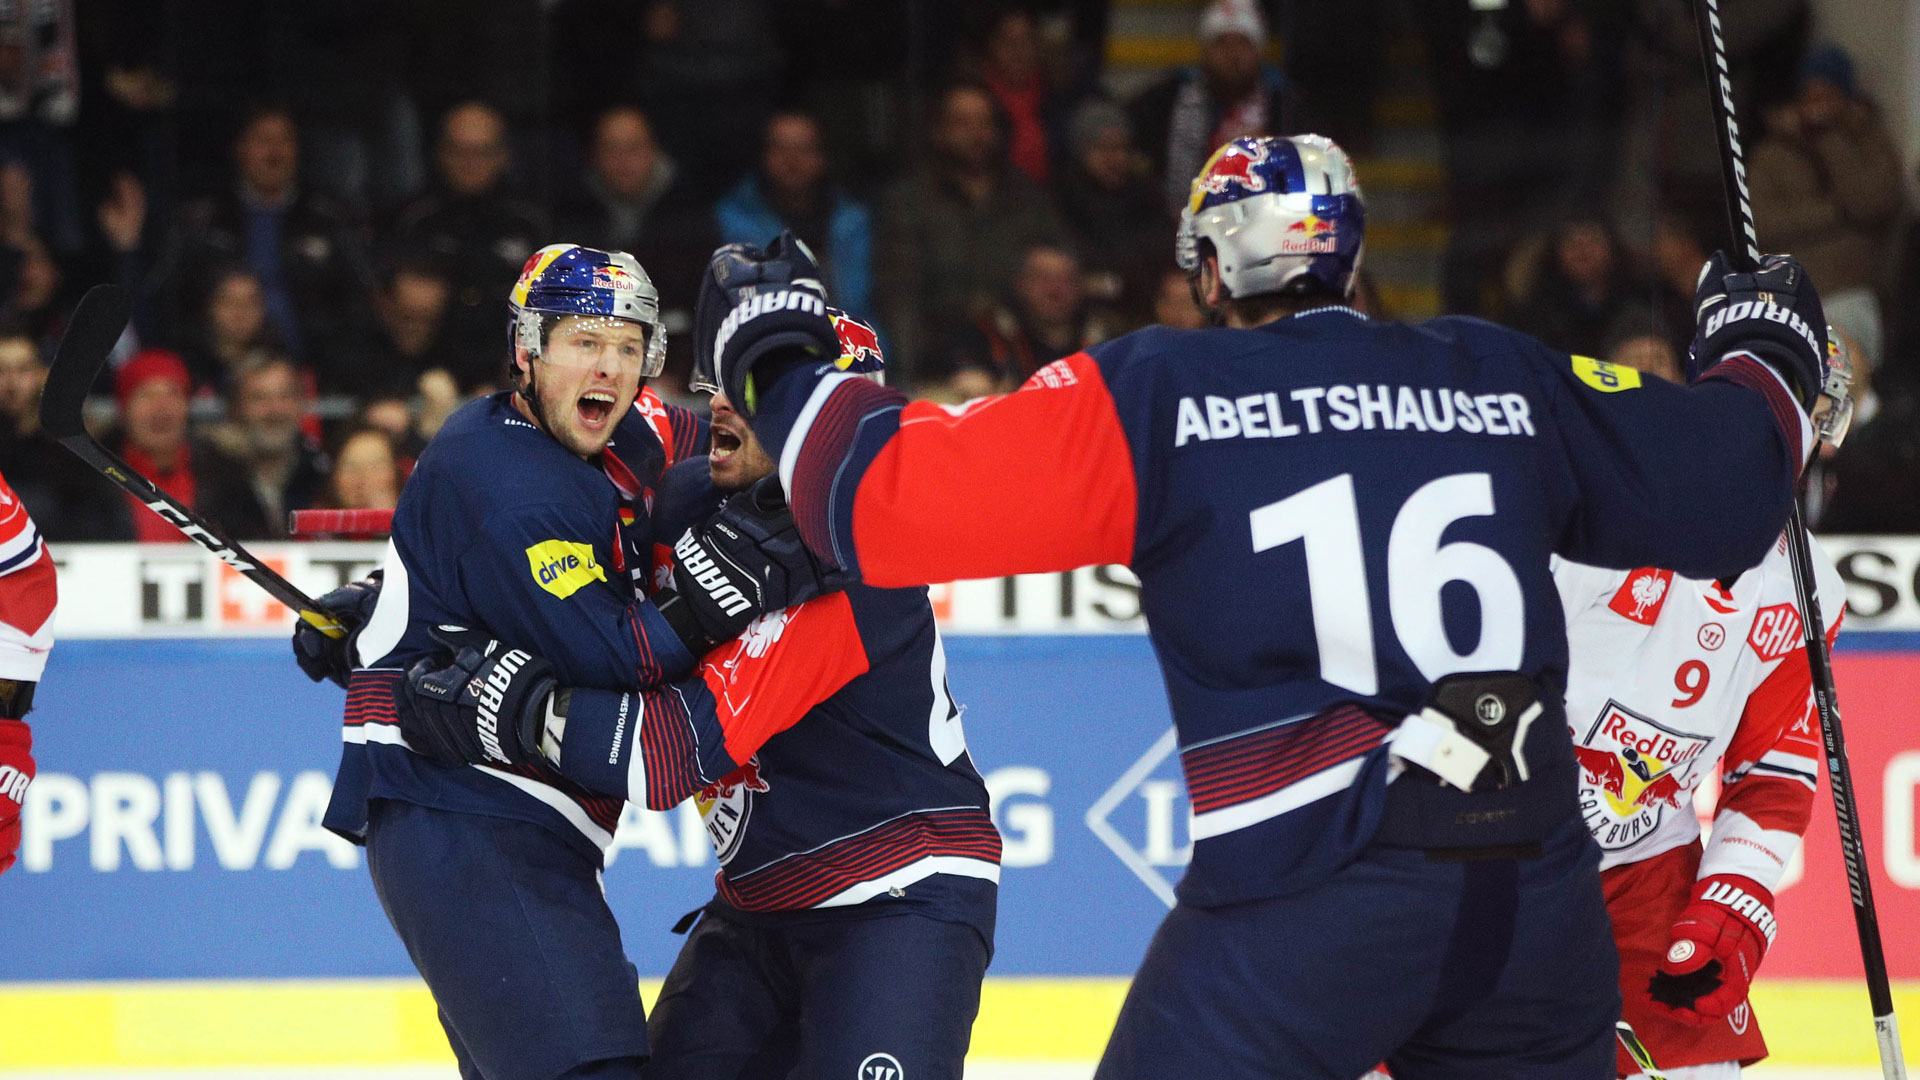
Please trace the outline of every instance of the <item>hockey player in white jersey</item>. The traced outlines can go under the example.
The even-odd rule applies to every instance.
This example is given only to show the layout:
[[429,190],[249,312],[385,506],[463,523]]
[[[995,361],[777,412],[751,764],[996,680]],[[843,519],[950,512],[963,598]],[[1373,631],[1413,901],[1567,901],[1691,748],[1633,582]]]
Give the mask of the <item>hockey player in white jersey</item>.
[[[1767,1051],[1747,997],[1748,988],[1776,932],[1773,895],[1799,846],[1812,812],[1821,743],[1785,536],[1758,566],[1727,582],[1689,579],[1662,569],[1602,570],[1556,559],[1554,577],[1566,611],[1570,653],[1566,712],[1581,770],[1581,811],[1602,853],[1602,881],[1620,955],[1623,1014],[1671,1080],[1729,1080]],[[1832,641],[1843,615],[1844,585],[1817,542],[1812,547],[1822,620]],[[1704,847],[1694,796],[1714,776],[1721,786]],[[1623,1050],[1616,1065],[1623,1077],[1637,1071]]]

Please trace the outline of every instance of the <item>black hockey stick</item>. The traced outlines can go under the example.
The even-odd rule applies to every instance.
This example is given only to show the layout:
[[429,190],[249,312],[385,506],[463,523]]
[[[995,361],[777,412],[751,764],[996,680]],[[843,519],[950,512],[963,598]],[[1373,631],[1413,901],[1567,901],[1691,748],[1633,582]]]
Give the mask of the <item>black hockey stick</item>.
[[[1857,808],[1842,733],[1834,680],[1817,598],[1817,587],[1803,514],[1796,497],[1787,531],[1788,550],[1802,623],[1815,703],[1820,717],[1830,783],[1885,1080],[1904,1080],[1906,1075]],[[1737,249],[1729,254],[1735,270],[1756,270],[1760,256],[1734,108],[1731,77],[1720,25],[1718,0],[1695,0],[1696,20],[1715,118],[1729,218]]]
[[106,283],[88,290],[74,310],[46,380],[39,409],[40,424],[51,437],[239,573],[243,574],[330,637],[345,637],[347,629],[300,590],[124,462],[94,439],[83,426],[84,401],[130,318],[132,299],[127,289]]

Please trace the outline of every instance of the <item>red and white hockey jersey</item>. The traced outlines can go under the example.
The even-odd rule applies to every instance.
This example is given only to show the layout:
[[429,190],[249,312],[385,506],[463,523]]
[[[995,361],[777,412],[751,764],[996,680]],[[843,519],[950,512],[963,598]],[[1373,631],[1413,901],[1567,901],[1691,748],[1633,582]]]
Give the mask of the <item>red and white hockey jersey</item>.
[[51,622],[56,602],[55,570],[49,553],[26,509],[4,479],[0,476],[0,679],[38,682],[53,642]]
[[[1607,570],[1556,560],[1553,573],[1565,609],[1570,652],[1566,713],[1582,771],[1581,808],[1588,827],[1603,851],[1602,870],[1644,860],[1695,841],[1701,829],[1693,805],[1695,791],[1719,761],[1722,787],[1698,876],[1735,873],[1776,889],[1810,819],[1822,748],[1784,535],[1761,563],[1728,585],[1684,578],[1662,569]],[[1823,549],[1812,545],[1821,614],[1830,643],[1844,612],[1844,585]]]

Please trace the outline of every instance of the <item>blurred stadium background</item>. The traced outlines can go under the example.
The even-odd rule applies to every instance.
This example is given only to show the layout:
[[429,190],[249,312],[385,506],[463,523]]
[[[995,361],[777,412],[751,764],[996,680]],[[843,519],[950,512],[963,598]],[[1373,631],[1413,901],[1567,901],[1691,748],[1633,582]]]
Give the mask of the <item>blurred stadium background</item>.
[[[713,244],[792,226],[826,255],[840,302],[877,320],[899,381],[921,396],[955,399],[1013,384],[1065,351],[1145,323],[1197,317],[1171,265],[1171,212],[1189,175],[1224,131],[1317,129],[1352,148],[1370,201],[1365,305],[1393,318],[1470,311],[1512,322],[1559,346],[1660,371],[1684,350],[1693,272],[1722,231],[1702,75],[1683,0],[1057,0],[999,4],[896,0],[333,0],[56,0],[0,7],[0,465],[48,536],[62,575],[59,640],[33,717],[39,761],[20,864],[0,882],[0,1076],[449,1077],[451,1061],[428,999],[375,901],[357,850],[317,828],[337,756],[340,692],[307,683],[286,656],[287,614],[40,437],[32,417],[46,358],[79,291],[103,279],[134,287],[140,308],[89,411],[108,440],[315,595],[366,572],[379,545],[281,542],[287,509],[391,507],[410,462],[453,406],[502,377],[504,295],[527,252],[554,239],[630,248],[654,275],[683,335],[695,274]],[[1912,226],[1920,145],[1920,6],[1901,0],[1726,0],[1763,244],[1803,256],[1870,374],[1848,448],[1818,464],[1807,511],[1850,587],[1836,667],[1890,962],[1911,1027],[1920,1006],[1920,396],[1920,235]],[[1187,853],[1186,808],[1130,575],[1115,567],[942,589],[953,685],[1007,845],[997,950],[976,1033],[973,1075],[1038,1080],[1085,1076]],[[1824,791],[1797,880],[1780,895],[1781,934],[1754,993],[1776,1057],[1760,1076],[1877,1076],[1845,884]],[[680,943],[667,927],[710,895],[713,860],[694,818],[630,811],[605,881],[635,963],[657,980]],[[687,403],[682,335],[660,392]]]

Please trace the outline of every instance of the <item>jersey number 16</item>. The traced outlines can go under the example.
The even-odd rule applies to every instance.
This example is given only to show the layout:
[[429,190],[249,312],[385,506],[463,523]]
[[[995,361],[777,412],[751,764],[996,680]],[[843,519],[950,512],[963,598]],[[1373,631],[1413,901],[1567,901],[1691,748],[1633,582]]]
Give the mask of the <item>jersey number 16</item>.
[[[1465,541],[1440,543],[1445,530],[1458,519],[1494,514],[1491,479],[1487,473],[1459,473],[1435,479],[1416,490],[1397,511],[1387,543],[1388,607],[1395,634],[1403,650],[1429,682],[1455,672],[1517,669],[1525,647],[1522,585],[1505,559],[1490,547]],[[1309,597],[1322,680],[1363,695],[1377,694],[1379,681],[1364,551],[1352,475],[1341,474],[1250,512],[1253,551],[1259,553],[1299,540],[1304,540]],[[1479,641],[1470,653],[1457,652],[1446,634],[1441,598],[1442,588],[1451,581],[1463,582],[1475,592],[1480,612]]]

